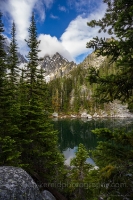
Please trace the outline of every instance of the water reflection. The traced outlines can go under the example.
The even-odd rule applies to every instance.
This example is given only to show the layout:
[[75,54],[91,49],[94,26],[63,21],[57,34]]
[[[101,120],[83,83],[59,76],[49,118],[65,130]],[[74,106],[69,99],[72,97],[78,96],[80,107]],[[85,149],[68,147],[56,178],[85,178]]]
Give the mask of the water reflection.
[[[66,159],[66,164],[68,164],[70,163],[70,159],[74,157],[75,153],[77,150],[78,145],[81,143],[83,143],[87,149],[94,149],[97,145],[97,141],[96,137],[92,132],[91,130],[93,130],[96,128],[108,128],[114,130],[112,129],[120,128],[124,128],[127,130],[131,130],[133,127],[133,119],[118,119],[114,118],[110,119],[106,118],[107,119],[88,119],[90,120],[85,119],[79,120],[81,119],[63,119],[55,120],[55,118],[52,122],[54,125],[54,129],[58,130],[59,134],[59,142],[60,146],[59,147],[61,151],[64,155]],[[94,164],[92,159],[90,159],[89,162],[93,164]]]

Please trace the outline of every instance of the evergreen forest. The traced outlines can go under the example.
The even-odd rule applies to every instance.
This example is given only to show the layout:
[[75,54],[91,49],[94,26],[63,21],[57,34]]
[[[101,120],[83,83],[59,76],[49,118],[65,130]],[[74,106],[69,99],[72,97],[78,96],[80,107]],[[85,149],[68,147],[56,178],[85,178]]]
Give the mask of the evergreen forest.
[[[47,84],[44,78],[45,72],[43,68],[38,68],[39,57],[38,56],[40,41],[37,40],[37,31],[34,13],[32,13],[30,26],[28,30],[29,36],[25,41],[29,49],[27,57],[28,63],[24,69],[19,69],[18,66],[16,31],[15,23],[12,24],[11,33],[10,53],[8,57],[3,47],[5,38],[4,35],[4,25],[2,21],[2,14],[0,11],[0,166],[10,166],[21,167],[29,173],[38,185],[41,191],[44,189],[44,183],[55,186],[47,188],[56,195],[58,192],[58,199],[81,200],[120,200],[133,200],[133,131],[128,132],[123,129],[114,130],[110,130],[106,128],[91,130],[98,137],[98,147],[94,150],[88,151],[83,144],[79,145],[76,155],[71,161],[70,167],[65,166],[63,154],[59,151],[58,142],[58,132],[55,131],[50,121],[49,114],[53,111],[67,113],[78,113],[82,108],[89,109],[91,113],[106,106],[107,102],[117,99],[123,102],[128,102],[130,109],[132,109],[133,101],[133,27],[133,1],[129,0],[102,0],[108,6],[104,16],[100,21],[93,20],[87,23],[88,26],[92,27],[99,26],[99,32],[108,32],[110,39],[96,37],[87,43],[87,48],[94,48],[94,53],[97,57],[102,56],[106,58],[101,67],[97,69],[92,65],[83,69],[82,64],[75,69],[68,75],[62,78],[58,78],[52,81]],[[92,155],[97,167],[95,167],[85,161]]]

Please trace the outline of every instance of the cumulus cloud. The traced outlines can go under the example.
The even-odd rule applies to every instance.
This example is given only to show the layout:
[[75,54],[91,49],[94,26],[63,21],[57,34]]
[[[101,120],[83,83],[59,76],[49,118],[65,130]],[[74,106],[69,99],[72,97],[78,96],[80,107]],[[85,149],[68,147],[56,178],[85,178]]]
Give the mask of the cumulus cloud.
[[97,20],[102,18],[105,12],[106,7],[102,4],[100,8],[99,8],[94,12],[85,17],[85,19],[83,15],[79,15],[77,18],[72,21],[71,21],[69,25],[65,31],[62,35],[60,39],[61,39],[61,42],[65,49],[75,58],[80,55],[89,52],[90,50],[86,48],[86,43],[88,42],[94,37],[98,35],[99,36],[103,36],[107,37],[107,34],[105,33],[98,34],[99,27],[91,28],[87,26],[87,22],[88,22],[94,19]]
[[49,35],[40,34],[38,38],[40,41],[41,39],[41,42],[39,46],[39,48],[41,51],[40,53],[39,51],[39,56],[42,57],[47,54],[51,55],[51,56],[55,54],[57,52],[59,53],[64,57],[70,61],[74,60],[70,53],[69,54],[69,50],[68,52],[61,43],[56,37],[52,37]]
[[[94,28],[87,27],[87,22],[93,19],[98,20],[104,15],[105,11],[105,7],[102,3],[100,7],[95,8],[97,4],[96,4],[89,15],[86,14],[86,12],[82,14],[77,16],[77,18],[71,21],[67,28],[62,35],[59,40],[55,37],[51,37],[50,35],[46,35],[42,34],[39,36],[39,40],[41,40],[40,48],[41,52],[39,54],[42,58],[46,54],[52,55],[57,52],[58,52],[70,61],[72,60],[76,60],[77,57],[81,55],[85,55],[91,51],[86,48],[86,43],[94,37],[98,35],[98,27]],[[17,32],[17,41],[20,48],[20,52],[27,56],[27,46],[25,41],[24,43],[24,39],[28,37],[28,29],[30,24],[30,20],[33,9],[35,9],[37,15],[40,15],[40,19],[43,20],[45,19],[45,9],[49,9],[52,5],[55,0],[18,0],[1,0],[1,8],[2,12],[8,13],[14,21],[16,25]],[[96,3],[98,0],[68,0],[70,6],[74,6],[77,10],[81,8],[81,10],[86,7],[91,3]],[[66,8],[63,6],[59,5],[58,9],[65,12]],[[51,14],[52,19],[57,19],[58,17]],[[106,36],[106,32],[102,35]]]
[[45,7],[46,9],[50,8],[54,0],[16,0],[3,0],[1,3],[1,7],[4,13],[8,13],[8,16],[9,14],[14,22],[15,22],[17,31],[16,30],[16,35],[17,41],[21,51],[24,55],[27,51],[26,47],[26,43],[24,41],[28,36],[28,29],[30,24],[30,20],[32,13],[33,9],[35,9],[40,16],[41,20],[44,20],[45,18]]

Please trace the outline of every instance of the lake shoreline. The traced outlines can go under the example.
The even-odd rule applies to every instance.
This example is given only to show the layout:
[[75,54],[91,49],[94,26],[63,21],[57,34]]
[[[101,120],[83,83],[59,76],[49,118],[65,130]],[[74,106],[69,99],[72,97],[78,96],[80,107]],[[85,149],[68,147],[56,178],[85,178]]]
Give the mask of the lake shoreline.
[[94,115],[86,114],[87,113],[81,114],[66,114],[61,113],[54,115],[53,114],[49,117],[51,118],[66,119],[94,119],[98,118],[96,119],[112,118],[121,118],[119,119],[124,118],[122,119],[127,118],[133,118],[133,113],[129,113],[124,115],[107,115],[109,116],[105,115],[99,115],[95,113]]

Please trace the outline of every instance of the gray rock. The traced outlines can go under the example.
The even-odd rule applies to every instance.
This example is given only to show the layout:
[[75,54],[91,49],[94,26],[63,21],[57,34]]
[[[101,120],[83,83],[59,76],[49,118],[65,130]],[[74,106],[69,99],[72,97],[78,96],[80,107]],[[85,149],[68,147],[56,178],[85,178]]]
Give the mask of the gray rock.
[[81,118],[87,118],[87,114],[88,113],[85,112],[81,113]]
[[58,117],[58,113],[55,112],[51,115],[54,117]]
[[57,200],[55,198],[49,191],[45,190],[42,192],[42,196],[46,199],[44,200]]
[[45,198],[43,198],[36,184],[30,176],[30,175],[27,174],[27,172],[20,168],[16,167],[7,166],[4,166],[0,167],[0,200],[45,200]]
[[93,117],[89,114],[87,114],[87,118],[90,119]]

